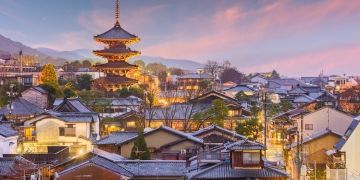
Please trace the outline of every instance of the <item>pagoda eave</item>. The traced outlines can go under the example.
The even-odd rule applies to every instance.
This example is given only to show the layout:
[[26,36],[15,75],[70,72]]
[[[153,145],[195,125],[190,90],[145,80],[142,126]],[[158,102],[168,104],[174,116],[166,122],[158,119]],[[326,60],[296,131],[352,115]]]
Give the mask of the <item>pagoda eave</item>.
[[98,42],[106,44],[110,44],[123,43],[128,45],[133,44],[134,44],[140,41],[140,38],[135,37],[137,38],[120,39],[114,39],[100,38],[94,37],[94,39],[97,43]]

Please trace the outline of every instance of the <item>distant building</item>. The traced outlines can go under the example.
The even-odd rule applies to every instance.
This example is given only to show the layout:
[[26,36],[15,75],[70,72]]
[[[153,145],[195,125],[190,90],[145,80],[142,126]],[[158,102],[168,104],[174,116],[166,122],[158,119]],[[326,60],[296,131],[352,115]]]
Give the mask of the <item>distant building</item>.
[[44,109],[48,108],[48,92],[42,88],[38,86],[33,86],[35,87],[31,87],[22,92],[21,95],[24,99],[35,105],[36,105],[41,108]]
[[22,122],[33,117],[43,113],[44,111],[45,110],[36,105],[28,101],[25,98],[19,97],[10,102],[12,103],[10,105],[10,103],[0,109],[0,114],[2,114],[9,120],[13,120],[17,122]]
[[190,73],[178,77],[177,79],[178,87],[179,90],[198,90],[200,87],[201,89],[201,83],[207,82],[212,83],[213,83],[214,79],[215,78],[210,75],[205,73]]
[[254,83],[258,83],[262,85],[263,86],[267,85],[268,83],[268,77],[266,77],[260,74],[258,74],[254,75],[254,76],[250,78],[250,82]]

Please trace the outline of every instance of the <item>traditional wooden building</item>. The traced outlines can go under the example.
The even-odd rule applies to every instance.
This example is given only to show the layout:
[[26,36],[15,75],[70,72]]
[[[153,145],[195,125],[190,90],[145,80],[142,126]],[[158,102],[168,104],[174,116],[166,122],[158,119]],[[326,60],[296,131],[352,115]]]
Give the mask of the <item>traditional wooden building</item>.
[[94,81],[94,85],[97,89],[101,89],[110,92],[114,92],[124,87],[128,87],[137,83],[138,69],[136,65],[129,64],[127,60],[132,57],[140,54],[140,52],[131,50],[128,46],[132,44],[137,43],[140,39],[136,36],[128,32],[121,27],[119,20],[119,1],[117,0],[116,3],[115,19],[115,23],[114,27],[107,31],[101,34],[94,36],[95,41],[105,44],[105,48],[102,50],[96,50],[92,52],[97,55],[108,60],[108,62],[104,64],[96,65],[96,68],[107,75],[99,78]]

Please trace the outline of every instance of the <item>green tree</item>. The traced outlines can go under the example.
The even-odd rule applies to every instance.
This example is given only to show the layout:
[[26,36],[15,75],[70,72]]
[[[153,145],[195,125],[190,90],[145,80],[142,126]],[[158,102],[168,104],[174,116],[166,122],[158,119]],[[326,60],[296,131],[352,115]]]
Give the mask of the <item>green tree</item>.
[[241,102],[246,102],[250,101],[250,96],[246,95],[243,91],[239,91],[235,96],[235,100],[236,99]]
[[150,158],[150,153],[145,140],[143,131],[139,131],[139,133],[135,141],[131,151],[130,159],[136,159],[145,160],[149,160]]
[[145,67],[145,62],[142,60],[135,60],[133,63],[133,64],[138,66],[140,69],[144,69]]
[[67,82],[64,87],[63,92],[64,97],[68,98],[76,96],[75,87],[73,83],[71,82]]
[[271,74],[271,79],[279,79],[280,77],[279,73],[274,69]]
[[48,92],[48,104],[51,106],[55,100],[56,98],[56,97],[60,96],[61,93],[58,87],[53,86],[52,84],[46,83],[45,84],[41,84],[40,87],[41,87]]
[[236,133],[246,136],[248,139],[253,140],[257,140],[258,136],[259,138],[260,133],[262,130],[262,124],[263,123],[259,122],[259,119],[255,117],[251,117],[250,119],[244,119],[238,122],[237,121],[237,125],[235,129]]
[[55,86],[53,87],[57,87],[59,86],[58,81],[57,74],[55,70],[55,66],[52,64],[45,64],[41,72],[40,80],[42,83],[43,84],[49,84]]
[[227,117],[229,110],[225,103],[221,100],[218,99],[214,100],[213,100],[212,104],[209,108],[202,112],[195,113],[193,116],[193,118],[197,123],[199,128],[204,125],[205,122],[210,122],[208,123],[213,124],[223,127],[224,123],[224,119]]
[[166,66],[160,63],[149,63],[148,65],[147,63],[146,70],[148,71],[154,75],[159,76],[161,73],[166,72],[167,68]]
[[77,89],[80,90],[84,90],[82,89],[89,90],[91,89],[91,85],[92,77],[90,74],[81,74],[77,79]]
[[91,68],[92,67],[92,63],[88,60],[84,60],[83,62],[82,60],[82,67],[85,68]]
[[9,98],[7,92],[10,92],[11,90],[10,85],[13,84],[14,84],[14,86],[13,91],[17,93],[17,96],[21,95],[20,94],[24,89],[23,85],[20,84],[16,82],[12,82],[8,83],[4,85],[0,86],[0,107],[4,106],[4,105],[8,104],[9,100]]
[[121,97],[127,97],[132,95],[137,97],[142,98],[144,94],[144,89],[143,89],[139,87],[125,87],[119,90],[118,91],[118,95]]

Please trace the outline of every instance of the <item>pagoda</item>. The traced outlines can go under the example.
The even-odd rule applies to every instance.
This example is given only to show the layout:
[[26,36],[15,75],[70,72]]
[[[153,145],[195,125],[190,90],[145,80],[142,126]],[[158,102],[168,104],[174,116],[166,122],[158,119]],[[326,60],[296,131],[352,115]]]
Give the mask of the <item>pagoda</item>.
[[115,13],[115,23],[114,27],[107,31],[101,34],[94,36],[94,40],[101,43],[105,44],[105,48],[101,50],[94,50],[93,53],[98,56],[105,58],[108,62],[104,64],[96,65],[94,66],[100,71],[107,75],[105,77],[101,77],[95,80],[94,83],[95,88],[104,90],[108,92],[114,92],[124,87],[128,87],[137,83],[138,81],[134,79],[138,70],[138,66],[128,63],[128,59],[135,56],[140,55],[140,52],[138,51],[131,50],[128,46],[136,43],[140,41],[138,37],[128,32],[121,27],[119,20],[119,0],[116,0]]

